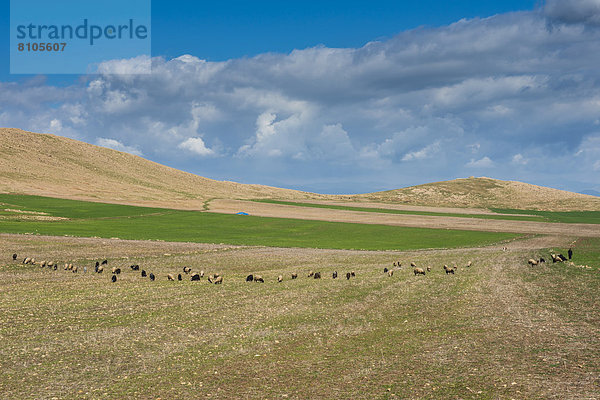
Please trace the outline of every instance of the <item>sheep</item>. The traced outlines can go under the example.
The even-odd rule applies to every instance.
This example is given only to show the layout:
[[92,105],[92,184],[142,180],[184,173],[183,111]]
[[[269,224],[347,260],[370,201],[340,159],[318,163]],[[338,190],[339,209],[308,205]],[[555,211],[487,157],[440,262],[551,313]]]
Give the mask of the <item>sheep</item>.
[[246,282],[253,282],[254,280],[254,276],[251,274],[246,277]]
[[298,274],[296,273],[292,273],[291,275],[291,279],[296,279],[298,276]]
[[346,274],[346,279],[349,280],[350,280],[351,276],[351,274],[352,273],[348,272]]
[[17,261],[16,260],[18,256],[15,252],[12,256],[13,261]]
[[431,266],[427,266],[426,270],[428,271],[426,272],[430,272],[431,270]]
[[106,260],[107,259],[103,260],[101,264],[103,265],[107,265],[108,261]]
[[539,259],[539,263],[545,263],[546,262],[544,258],[542,257]]
[[[30,262],[33,266],[35,263],[35,258],[31,258]],[[564,256],[563,257],[564,259]],[[566,258],[565,259],[566,261]]]
[[467,265],[466,266],[467,268],[472,266],[472,261],[468,261]]
[[334,271],[332,275],[332,278],[335,279],[338,277],[338,272],[336,271]]
[[213,275],[209,275],[207,278],[207,279],[209,283],[213,283],[213,280],[217,278]]
[[388,277],[392,277],[393,275],[394,270],[390,270],[387,272],[388,276]]
[[132,265],[130,266],[131,270],[135,271],[139,270],[139,265]]
[[355,271],[351,271],[350,273],[352,277],[355,277],[356,276]]
[[202,279],[203,278],[205,274],[204,270],[201,270],[199,275]]
[[191,281],[199,281],[200,279],[201,278],[199,273],[195,273],[191,275]]
[[69,271],[73,270],[74,267],[72,263],[68,265],[68,270],[71,270]]
[[308,276],[309,278],[314,276],[314,272],[311,270],[310,272],[309,270]]
[[97,273],[101,274],[99,273],[103,273],[104,268],[103,266],[99,266],[97,272]]
[[538,261],[534,259],[530,259],[529,258],[528,263],[530,266],[534,266],[538,265]]
[[57,270],[58,266],[58,264],[56,263],[54,263],[53,268],[55,271]]
[[101,264],[97,261],[96,260],[95,266],[97,269],[100,265]]
[[[385,266],[383,272],[386,273],[388,272],[388,268],[386,267]],[[395,267],[395,262],[394,265]]]
[[47,267],[51,269],[55,267],[56,263],[53,261],[51,261],[47,263]]
[[23,260],[23,262],[22,263],[27,265],[27,264],[31,263],[31,258],[27,257]]
[[187,274],[191,273],[192,270],[191,267],[184,266],[183,268],[183,272]]
[[147,274],[145,270],[142,270],[141,273],[141,277],[147,277]]
[[416,267],[416,264],[413,262],[412,263],[411,261],[410,266],[414,268]]
[[222,284],[223,282],[223,277],[221,276],[217,276],[215,280],[214,279],[214,284]]
[[117,274],[117,275],[121,273],[121,269],[116,267],[112,267],[112,274]]
[[426,274],[424,270],[421,268],[414,268],[414,272],[413,270],[415,276],[421,274],[419,275],[424,275]]
[[169,281],[173,281],[175,280],[172,274],[168,274],[167,277],[167,278]]
[[279,281],[277,282],[282,282],[283,280],[283,276],[281,275],[279,275],[277,280]]
[[47,263],[45,260],[40,262],[40,267],[42,268],[46,267]]
[[75,273],[79,272],[78,271],[78,267],[76,266],[72,268],[72,272]]
[[151,281],[154,281],[155,279],[155,275],[152,273],[150,273],[149,277]]
[[445,266],[443,267],[447,275],[448,274],[454,274],[455,272],[453,268],[449,268],[447,265],[443,265]]
[[254,282],[257,282],[264,283],[264,278],[263,280],[262,276],[256,275],[254,277]]
[[111,280],[114,284],[117,280],[117,279],[116,275],[112,275]]
[[316,272],[314,275],[314,279],[321,279],[321,274],[320,272]]
[[397,266],[395,261],[394,263],[393,261],[393,267],[396,267]]
[[564,255],[560,254],[557,255],[557,256],[560,260],[564,262],[565,261],[567,261],[567,259]]
[[182,281],[182,275],[180,274],[178,274],[178,281]]

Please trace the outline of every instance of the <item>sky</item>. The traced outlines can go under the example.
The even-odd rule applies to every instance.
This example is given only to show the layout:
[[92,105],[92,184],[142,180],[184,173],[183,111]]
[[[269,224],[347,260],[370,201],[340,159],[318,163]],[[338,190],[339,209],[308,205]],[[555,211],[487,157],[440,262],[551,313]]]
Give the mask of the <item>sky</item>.
[[[386,190],[423,183],[477,175],[520,181],[574,191],[600,190],[600,0],[492,1],[254,1],[189,2],[152,1],[152,75],[121,74],[135,69],[141,59],[105,60],[97,75],[10,75],[8,57],[0,57],[0,126],[60,135],[135,154],[166,165],[215,179],[262,184],[325,193],[354,193]],[[1,53],[8,54],[8,0],[0,0]]]

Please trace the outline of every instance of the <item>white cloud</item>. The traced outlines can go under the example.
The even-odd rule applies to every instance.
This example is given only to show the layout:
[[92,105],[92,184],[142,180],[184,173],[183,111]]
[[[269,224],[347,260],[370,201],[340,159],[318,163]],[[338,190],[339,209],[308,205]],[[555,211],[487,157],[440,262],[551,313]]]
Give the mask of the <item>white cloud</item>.
[[466,167],[471,168],[489,168],[494,167],[494,162],[488,157],[486,156],[478,160],[472,159],[471,160],[471,161],[466,164]]
[[600,24],[600,0],[546,0],[544,7],[544,13],[551,19],[566,23],[583,23]]
[[119,141],[114,139],[104,138],[98,138],[96,141],[96,145],[103,147],[105,147],[139,156],[143,156],[143,154],[140,150],[135,147],[131,146],[127,146]]
[[514,164],[519,165],[525,165],[529,162],[528,161],[523,155],[519,153],[520,154],[515,154],[512,158],[511,162]]
[[207,148],[202,138],[196,137],[194,138],[190,138],[186,140],[178,145],[179,148],[187,150],[196,154],[203,157],[210,156],[214,156],[215,154],[214,150]]
[[431,144],[419,150],[405,154],[402,158],[402,161],[420,160],[424,159],[429,158],[433,155],[440,150],[440,142],[438,141]]

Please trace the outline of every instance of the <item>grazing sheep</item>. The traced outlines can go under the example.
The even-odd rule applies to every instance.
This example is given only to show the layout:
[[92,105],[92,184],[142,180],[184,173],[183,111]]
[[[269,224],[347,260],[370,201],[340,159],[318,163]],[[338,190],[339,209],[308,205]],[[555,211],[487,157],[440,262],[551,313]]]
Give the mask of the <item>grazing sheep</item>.
[[[30,262],[33,266],[35,263],[35,258],[31,258]],[[563,257],[564,259],[564,256]]]
[[147,277],[147,274],[145,270],[142,270],[141,273],[141,277]]
[[200,275],[201,278],[204,277],[205,273],[203,270],[201,270],[199,275]]
[[155,275],[152,273],[150,273],[149,277],[151,281],[154,281],[155,279]]
[[17,261],[16,260],[18,256],[15,252],[12,256],[13,261]]
[[31,258],[28,257],[23,260],[23,264],[27,264],[31,263]]
[[[388,268],[386,267],[385,266],[383,272],[386,273],[388,272]],[[395,264],[394,265],[395,267]]]
[[534,266],[538,265],[538,261],[534,259],[530,259],[529,258],[528,263],[530,266]]
[[263,280],[262,276],[256,275],[254,277],[254,282],[257,282],[264,283],[264,278]]
[[54,263],[53,268],[55,271],[57,270],[58,266],[58,264],[56,263]]
[[96,260],[95,267],[99,267],[100,265],[101,264],[97,261]]
[[221,276],[217,276],[215,280],[214,279],[214,284],[222,284],[223,282],[223,277]]
[[195,273],[191,275],[191,281],[200,281],[200,277],[201,278],[199,273]]
[[394,270],[390,270],[387,272],[388,276],[388,277],[392,277],[393,275]]
[[397,266],[395,261],[394,263],[393,261],[393,267],[396,267]]
[[453,268],[449,268],[447,265],[443,265],[445,266],[443,267],[447,275],[448,274],[454,274],[455,272]]
[[41,261],[40,264],[41,268],[42,268],[46,267],[47,263],[45,260],[43,261]]
[[108,261],[106,260],[107,259],[103,260],[101,264],[103,265],[107,265]]
[[173,281],[175,280],[172,274],[168,274],[167,277],[169,281]]
[[213,283],[213,279],[217,279],[213,276],[215,275],[209,275],[207,278],[207,279],[209,283]]
[[413,262],[412,263],[411,261],[410,266],[414,268],[416,267],[416,264]]
[[113,283],[117,281],[117,279],[116,275],[112,275],[111,280]]
[[469,261],[466,266],[467,267],[471,267],[472,265],[472,261]]
[[421,268],[414,268],[414,272],[413,270],[415,276],[421,274],[419,275],[424,275],[426,274],[424,270]]
[[564,255],[560,254],[557,255],[557,256],[560,260],[564,262],[565,261],[567,261],[567,259]]
[[539,263],[545,263],[546,262],[544,258],[541,257],[539,260]]
[[112,273],[114,274],[118,274],[117,275],[121,273],[121,269],[116,267],[113,267],[112,269]]
[[254,280],[254,276],[251,274],[246,277],[246,282],[252,282]]
[[130,268],[134,271],[136,271],[140,269],[139,265],[131,265]]
[[99,266],[97,272],[98,273],[103,273],[104,268],[103,266]]
[[321,274],[320,272],[316,272],[314,275],[314,279],[321,279]]
[[282,282],[283,281],[283,277],[284,276],[280,275],[278,277],[278,282]]
[[180,274],[178,274],[178,281],[182,281],[182,275]]
[[352,273],[348,272],[346,274],[346,278],[348,281],[351,277],[351,274]]
[[191,267],[189,267],[185,266],[184,268],[183,266],[183,272],[187,274],[191,273],[192,270]]
[[431,266],[427,266],[426,270],[428,271],[426,272],[430,272],[431,270]]
[[48,261],[47,267],[52,269],[53,268],[56,266],[56,263],[53,261],[49,262]]
[[298,276],[298,274],[296,273],[292,273],[291,275],[291,279],[296,279]]
[[351,271],[350,273],[352,277],[355,277],[356,276],[355,271]]
[[77,265],[76,267],[75,265],[72,269],[73,274],[74,273],[77,273],[78,269]]
[[314,272],[311,270],[310,272],[309,270],[308,276],[309,278],[314,276]]
[[332,275],[332,278],[335,279],[338,277],[338,272],[336,271],[334,271]]

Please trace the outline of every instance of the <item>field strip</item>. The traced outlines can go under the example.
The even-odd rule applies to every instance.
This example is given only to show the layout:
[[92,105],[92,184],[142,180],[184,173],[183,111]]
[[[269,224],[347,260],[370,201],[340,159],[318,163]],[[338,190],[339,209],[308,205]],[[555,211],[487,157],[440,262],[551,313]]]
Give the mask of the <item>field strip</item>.
[[256,216],[269,217],[356,223],[425,228],[469,230],[478,231],[539,234],[563,235],[587,237],[600,237],[600,226],[591,224],[573,224],[507,220],[500,220],[416,215],[400,214],[383,214],[367,212],[314,208],[236,200],[216,199],[211,202],[209,212],[232,214],[243,212]]

